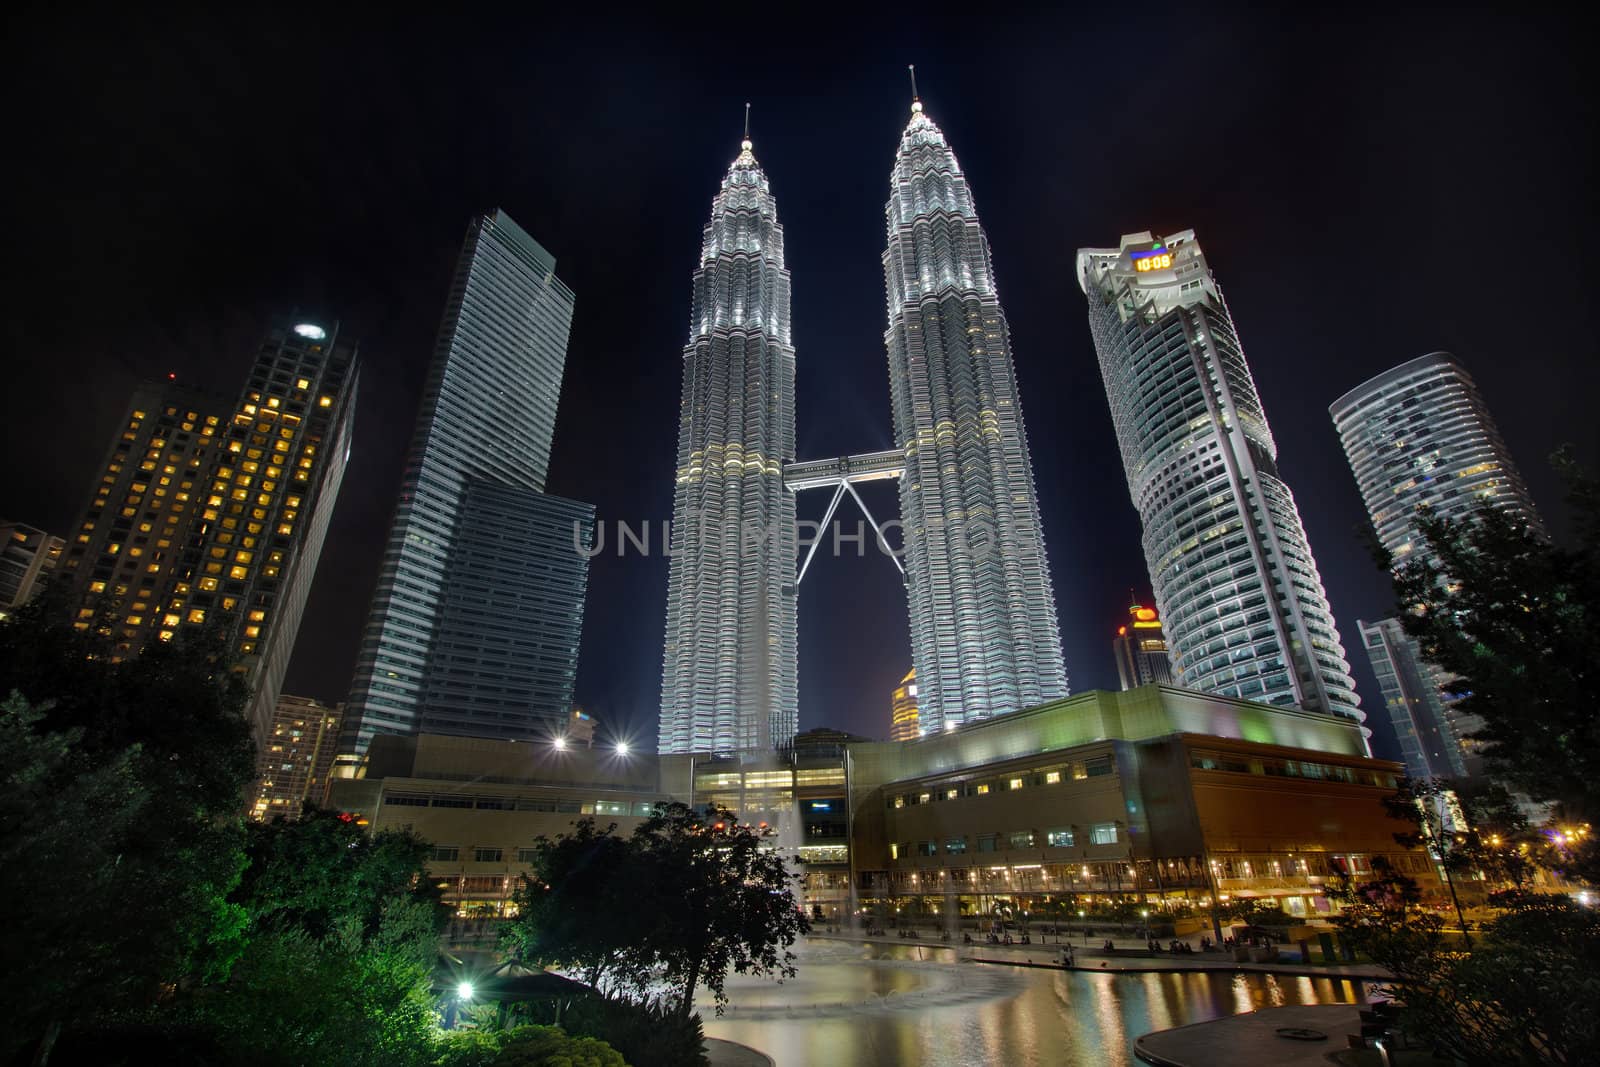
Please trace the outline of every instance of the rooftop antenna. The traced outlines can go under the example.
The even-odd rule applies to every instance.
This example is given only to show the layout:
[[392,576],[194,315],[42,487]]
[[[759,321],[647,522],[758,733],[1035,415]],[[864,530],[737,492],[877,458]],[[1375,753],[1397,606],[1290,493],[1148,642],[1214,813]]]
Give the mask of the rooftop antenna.
[[911,84],[913,96],[912,111],[915,113],[921,113],[922,107],[916,86],[915,75],[915,67],[912,63],[908,68],[910,75]]
[[751,103],[747,102],[745,104],[744,129],[744,135],[743,139],[747,142],[750,138],[750,130],[749,128]]

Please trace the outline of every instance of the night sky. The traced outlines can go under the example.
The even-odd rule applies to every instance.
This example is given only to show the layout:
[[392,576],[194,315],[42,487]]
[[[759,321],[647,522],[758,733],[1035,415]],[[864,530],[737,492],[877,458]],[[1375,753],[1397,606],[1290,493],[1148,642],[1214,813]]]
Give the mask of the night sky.
[[[616,15],[591,27],[484,19],[339,22],[277,18],[231,25],[152,20],[12,21],[7,36],[8,163],[4,169],[8,287],[0,409],[0,515],[68,534],[136,381],[168,374],[234,394],[273,315],[338,318],[364,360],[354,453],[285,690],[333,701],[345,696],[454,259],[471,216],[501,206],[552,252],[577,301],[548,490],[594,503],[606,523],[670,517],[681,353],[701,232],[718,182],[737,151],[744,101],[753,102],[753,143],[777,196],[793,280],[800,459],[890,446],[882,265],[887,180],[910,100],[904,68],[914,61],[927,111],[949,136],[976,193],[1010,326],[1073,690],[1116,686],[1110,641],[1132,589],[1148,597],[1148,579],[1072,262],[1078,246],[1113,246],[1123,232],[1195,229],[1227,293],[1383,755],[1395,753],[1355,624],[1387,612],[1391,595],[1358,536],[1365,517],[1326,409],[1340,394],[1381,370],[1438,348],[1453,351],[1476,376],[1547,520],[1564,536],[1569,516],[1545,456],[1566,441],[1592,469],[1600,458],[1600,362],[1592,329],[1595,112],[1585,34],[1564,16],[1523,7],[1524,19],[1451,10],[1313,22],[1112,18],[1091,8],[1038,19],[831,18],[821,9],[723,35],[697,29],[710,15],[653,23]],[[870,552],[865,558],[818,559],[800,591],[801,723],[886,735],[890,691],[910,664],[903,588],[891,563]],[[645,745],[655,740],[667,561],[611,551],[592,563],[577,699]],[[892,486],[866,487],[879,518],[898,512]],[[801,516],[820,517],[827,493],[803,494]]]

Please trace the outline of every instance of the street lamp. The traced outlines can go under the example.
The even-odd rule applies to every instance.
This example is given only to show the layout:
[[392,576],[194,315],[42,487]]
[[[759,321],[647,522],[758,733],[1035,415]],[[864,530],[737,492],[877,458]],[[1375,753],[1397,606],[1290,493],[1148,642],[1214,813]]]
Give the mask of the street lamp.
[[627,742],[619,740],[616,744],[615,748],[617,756],[626,757],[629,753],[629,746]]
[[567,747],[567,739],[563,736],[557,736],[553,741],[553,747],[558,751],[565,751]]
[[457,999],[463,1002],[468,1002],[472,1000],[474,993],[474,989],[473,984],[469,981],[461,981],[456,988],[456,993]]

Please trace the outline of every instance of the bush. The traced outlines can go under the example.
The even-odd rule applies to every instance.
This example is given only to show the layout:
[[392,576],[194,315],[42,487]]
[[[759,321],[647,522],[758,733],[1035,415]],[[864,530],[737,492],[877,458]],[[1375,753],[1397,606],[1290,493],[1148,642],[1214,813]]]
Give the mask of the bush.
[[685,1017],[661,1007],[595,997],[575,1000],[562,1016],[562,1026],[567,1032],[603,1038],[634,1067],[705,1067],[704,1036],[700,1017],[696,1014]]
[[507,1033],[502,1040],[501,1049],[492,1067],[628,1067],[622,1055],[607,1042],[586,1036],[573,1037],[556,1027],[526,1026]]

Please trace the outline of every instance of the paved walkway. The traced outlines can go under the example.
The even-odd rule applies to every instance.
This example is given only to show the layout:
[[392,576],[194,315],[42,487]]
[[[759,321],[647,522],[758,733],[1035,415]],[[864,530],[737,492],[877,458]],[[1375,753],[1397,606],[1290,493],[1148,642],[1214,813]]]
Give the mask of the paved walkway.
[[[1141,1061],[1160,1067],[1327,1067],[1328,1054],[1347,1048],[1347,1035],[1360,1032],[1359,1005],[1302,1005],[1270,1008],[1221,1019],[1150,1033],[1135,1041],[1135,1053]],[[1279,1029],[1313,1030],[1328,1035],[1326,1040],[1296,1040],[1280,1036]]]
[[731,1041],[715,1038],[705,1038],[705,1046],[710,1067],[775,1067],[774,1060],[768,1055],[748,1046]]
[[1061,944],[998,945],[981,942],[970,945],[925,938],[905,939],[898,937],[858,937],[812,933],[811,938],[906,946],[953,951],[959,960],[1100,973],[1125,973],[1254,972],[1296,976],[1325,977],[1367,981],[1387,981],[1391,977],[1385,969],[1374,964],[1306,964],[1282,958],[1273,963],[1235,962],[1229,954],[1196,952],[1192,954],[1148,956],[1107,956],[1096,947],[1073,943],[1076,965],[1070,968],[1061,965]]

